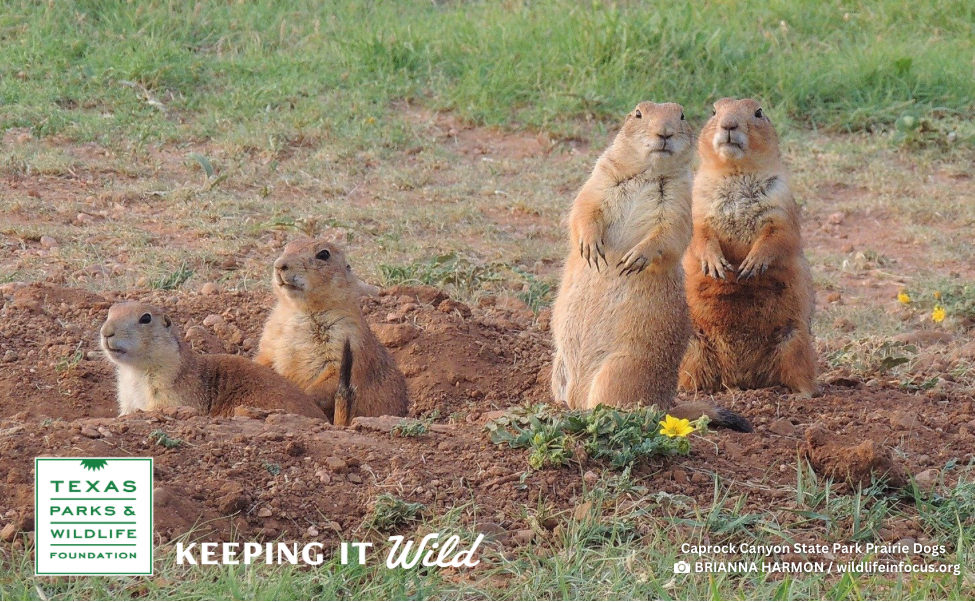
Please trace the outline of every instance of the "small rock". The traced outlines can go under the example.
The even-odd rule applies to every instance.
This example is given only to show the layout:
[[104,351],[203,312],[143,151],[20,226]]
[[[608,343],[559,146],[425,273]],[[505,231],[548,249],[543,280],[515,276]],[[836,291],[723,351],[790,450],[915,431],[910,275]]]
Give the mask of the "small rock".
[[299,441],[292,441],[287,444],[285,449],[285,453],[290,456],[295,457],[301,456],[305,453],[306,449],[305,445]]
[[518,545],[524,546],[530,544],[534,538],[534,532],[529,529],[525,529],[516,531],[512,539]]
[[711,480],[709,476],[701,472],[694,472],[691,477],[691,482],[698,484],[702,484],[709,483]]
[[8,523],[0,532],[0,540],[7,542],[11,542],[15,539],[17,532],[17,526],[13,523]]
[[829,215],[827,219],[828,223],[832,225],[838,225],[842,224],[845,218],[845,214],[842,212],[836,212]]
[[672,473],[672,477],[675,482],[679,484],[686,484],[688,481],[688,476],[686,470],[679,468],[675,468]]
[[350,473],[347,477],[348,481],[354,484],[359,484],[363,483],[361,478],[358,474]]
[[462,317],[467,318],[471,316],[471,310],[466,304],[450,299],[444,299],[438,306],[438,310],[443,313],[451,313],[455,312],[459,313]]
[[217,325],[222,325],[227,323],[222,316],[218,314],[209,314],[203,321],[203,325],[212,328]]
[[323,484],[329,484],[332,479],[331,475],[326,471],[320,470],[315,473],[315,475],[319,480]]
[[50,249],[58,246],[57,240],[50,236],[41,236],[40,241],[39,240],[41,246],[46,249]]
[[348,470],[348,463],[344,460],[335,456],[331,456],[325,459],[326,465],[330,471],[340,474]]
[[314,526],[310,526],[306,531],[306,534],[310,537],[316,537],[319,535],[319,531]]
[[583,478],[584,482],[588,484],[588,485],[592,485],[598,482],[599,478],[598,474],[591,470],[584,473]]
[[18,355],[15,351],[11,350],[7,350],[4,354],[2,360],[4,363],[13,362],[18,359]]
[[781,418],[774,421],[768,426],[769,431],[780,436],[791,436],[795,434],[795,427],[787,418]]
[[208,296],[216,294],[220,292],[220,287],[216,284],[212,282],[206,282],[201,288],[201,294]]
[[269,508],[265,507],[263,508],[262,508],[258,511],[257,516],[261,518],[268,518],[272,516],[272,512]]
[[90,426],[84,426],[81,430],[81,435],[93,439],[101,438],[102,434],[96,429]]
[[940,470],[933,468],[922,471],[915,476],[914,479],[917,486],[923,490],[930,490],[937,484],[940,474]]
[[898,429],[910,430],[916,426],[918,422],[916,413],[905,410],[898,410],[891,413],[889,417],[889,420],[891,427]]
[[475,532],[484,534],[487,539],[494,541],[502,540],[507,538],[508,532],[499,524],[492,522],[481,522],[474,525]]
[[830,292],[826,297],[827,302],[832,303],[837,303],[841,301],[842,295],[838,292]]
[[75,220],[78,224],[83,225],[91,224],[94,220],[93,216],[82,212],[83,213],[78,213]]
[[397,348],[407,344],[413,340],[419,335],[419,331],[416,327],[409,323],[402,323],[398,324],[382,324],[378,325],[373,329],[377,337],[383,345],[389,348]]

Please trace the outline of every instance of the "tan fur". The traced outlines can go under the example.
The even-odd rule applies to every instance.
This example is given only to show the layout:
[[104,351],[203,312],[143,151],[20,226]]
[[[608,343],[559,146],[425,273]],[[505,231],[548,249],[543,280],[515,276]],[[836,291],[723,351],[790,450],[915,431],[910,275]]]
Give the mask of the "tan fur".
[[[335,399],[345,341],[349,341],[352,352],[351,387],[354,392],[355,406],[350,413],[339,412],[344,425],[356,416],[406,415],[408,408],[406,384],[392,357],[371,331],[361,311],[360,298],[369,289],[353,274],[342,250],[337,244],[323,240],[302,240],[289,243],[274,264],[273,286],[279,301],[266,322],[255,361],[271,367],[312,395],[330,418],[335,415]],[[315,258],[321,251],[328,251],[328,260]]]
[[697,143],[702,163],[694,181],[693,198],[694,236],[684,260],[687,295],[695,331],[680,370],[681,390],[713,392],[725,388],[742,389],[784,385],[803,397],[815,394],[815,360],[811,327],[815,295],[809,266],[802,252],[799,209],[792,194],[774,128],[755,100],[722,99],[715,104],[715,114],[705,125]]
[[592,408],[599,404],[622,406],[657,404],[667,408],[674,399],[678,364],[690,332],[680,259],[690,239],[692,226],[690,209],[692,132],[680,105],[643,102],[628,116],[611,146],[599,157],[591,176],[576,197],[569,217],[570,247],[553,313],[553,331],[556,348],[552,382],[553,396],[573,408]]
[[213,416],[230,416],[236,406],[247,406],[268,409],[280,409],[290,412],[324,419],[325,415],[304,392],[271,370],[238,356],[224,354],[198,355],[183,341],[169,316],[156,307],[141,303],[129,302],[113,305],[100,331],[102,348],[109,360],[117,367],[119,414],[123,415],[138,410],[150,411],[170,407],[189,406]]

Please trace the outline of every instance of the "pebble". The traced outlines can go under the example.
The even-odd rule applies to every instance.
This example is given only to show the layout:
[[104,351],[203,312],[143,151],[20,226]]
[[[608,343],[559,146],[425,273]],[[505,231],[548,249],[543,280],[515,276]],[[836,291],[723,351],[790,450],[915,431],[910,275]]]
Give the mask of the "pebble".
[[216,284],[212,282],[206,282],[201,288],[201,294],[208,296],[220,293],[220,287]]
[[521,545],[527,545],[531,543],[534,538],[534,532],[529,529],[524,529],[516,531],[512,539],[516,544]]
[[340,458],[335,456],[331,456],[325,459],[326,466],[333,472],[338,473],[345,472],[348,468],[348,463]]
[[917,423],[917,417],[914,413],[904,410],[900,410],[892,412],[889,418],[890,425],[894,428],[909,430],[913,428]]
[[58,246],[57,240],[50,236],[44,235],[46,236],[41,236],[40,241],[39,240],[41,246],[46,249],[50,249]]
[[914,479],[917,486],[923,490],[930,490],[937,484],[940,474],[940,470],[933,468],[922,471],[917,474]]
[[311,526],[307,529],[306,534],[310,537],[316,537],[319,535],[319,531],[313,526]]
[[17,526],[13,523],[8,523],[0,532],[0,540],[7,542],[11,542],[15,539],[17,532]]
[[217,325],[221,325],[226,323],[224,319],[221,315],[217,314],[209,314],[203,321],[203,325],[211,328]]
[[101,438],[102,434],[94,428],[89,426],[81,427],[81,435],[93,439]]
[[272,516],[272,511],[268,508],[264,507],[266,508],[262,508],[258,511],[257,516],[263,518],[268,518]]
[[790,436],[794,435],[796,430],[794,425],[787,418],[781,418],[774,421],[768,426],[769,431],[780,436]]

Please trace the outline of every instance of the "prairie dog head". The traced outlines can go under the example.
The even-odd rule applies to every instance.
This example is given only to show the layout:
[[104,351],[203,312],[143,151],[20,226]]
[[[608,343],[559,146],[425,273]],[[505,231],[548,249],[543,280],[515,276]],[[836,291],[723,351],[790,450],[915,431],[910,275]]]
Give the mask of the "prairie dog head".
[[653,167],[664,171],[689,164],[693,138],[693,129],[685,118],[682,105],[674,103],[665,103],[641,102],[627,116],[614,144],[624,143],[628,153],[638,165],[634,166],[639,173]]
[[107,319],[100,329],[101,346],[106,356],[113,364],[149,371],[162,368],[178,366],[180,362],[180,343],[171,318],[156,306],[135,302],[126,302],[113,305],[109,310]]
[[724,98],[714,103],[714,115],[706,122],[699,139],[699,151],[704,162],[721,165],[734,169],[747,169],[778,164],[779,160],[778,140],[774,128],[758,102],[752,99],[738,99]]
[[313,311],[341,308],[354,304],[357,308],[359,296],[376,294],[378,289],[359,280],[353,273],[343,250],[334,242],[318,239],[307,239],[289,242],[273,265],[273,287],[280,300]]

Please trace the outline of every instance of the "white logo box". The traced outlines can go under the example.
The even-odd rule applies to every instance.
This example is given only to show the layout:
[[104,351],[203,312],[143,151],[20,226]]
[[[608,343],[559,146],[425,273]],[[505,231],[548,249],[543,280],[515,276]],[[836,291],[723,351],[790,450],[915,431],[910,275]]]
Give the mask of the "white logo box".
[[151,575],[153,566],[153,458],[35,458],[35,574],[40,575]]

